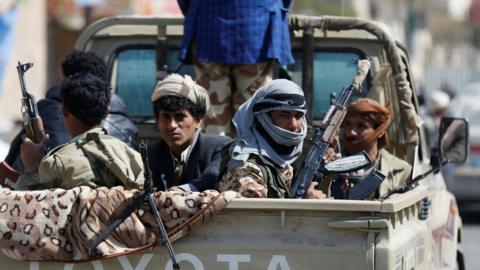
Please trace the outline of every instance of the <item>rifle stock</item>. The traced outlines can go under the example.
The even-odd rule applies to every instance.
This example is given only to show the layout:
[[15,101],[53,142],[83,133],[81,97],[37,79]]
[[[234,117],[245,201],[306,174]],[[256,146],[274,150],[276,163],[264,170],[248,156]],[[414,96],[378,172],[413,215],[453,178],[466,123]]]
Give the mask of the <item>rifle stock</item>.
[[14,169],[8,164],[4,161],[1,161],[0,164],[0,184],[3,185],[8,185],[8,183],[9,181],[13,183],[15,183],[20,175],[20,173]]
[[347,108],[351,100],[352,94],[359,91],[363,82],[367,75],[370,67],[370,60],[359,60],[357,64],[357,72],[353,79],[352,83],[348,87],[344,88],[338,97],[332,104],[322,120],[321,125],[315,129],[314,135],[310,142],[310,148],[295,177],[291,190],[291,194],[292,198],[302,198],[305,194],[312,181],[318,177],[320,173],[320,169],[323,164],[322,159],[328,149],[333,143],[342,123],[347,111]]

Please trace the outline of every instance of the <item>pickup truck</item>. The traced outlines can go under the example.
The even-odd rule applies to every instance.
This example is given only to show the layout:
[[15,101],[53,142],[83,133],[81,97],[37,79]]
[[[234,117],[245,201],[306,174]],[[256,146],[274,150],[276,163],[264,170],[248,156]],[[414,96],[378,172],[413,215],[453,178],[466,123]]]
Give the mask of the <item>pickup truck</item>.
[[[439,168],[449,154],[445,147],[432,152],[426,139],[412,78],[407,49],[390,36],[385,24],[353,18],[328,16],[314,17],[290,16],[290,26],[295,64],[275,67],[275,76],[292,79],[304,88],[309,106],[309,124],[315,124],[328,107],[330,92],[337,92],[350,83],[355,71],[352,60],[370,58],[372,65],[361,95],[373,98],[382,103],[389,103],[394,118],[389,129],[390,139],[389,151],[412,164],[413,170],[409,188],[386,199],[373,201],[357,200],[235,199],[211,221],[203,225],[173,244],[181,269],[269,269],[380,269],[464,269],[463,256],[460,249],[462,224],[454,196],[447,190]],[[193,67],[179,63],[177,57],[182,35],[183,18],[135,16],[120,16],[103,19],[92,24],[79,37],[74,49],[94,52],[104,58],[109,68],[113,91],[123,98],[140,131],[139,137],[151,140],[159,139],[159,134],[155,127],[149,98],[157,77],[166,65],[171,72],[193,74]],[[173,264],[164,246],[126,256],[79,263],[41,262],[18,262],[0,255],[0,264],[4,270],[10,266],[21,269],[173,269]],[[467,136],[463,142],[457,142],[456,149],[465,150],[469,141]],[[462,157],[449,157],[450,162],[463,161],[466,157],[466,150]],[[462,122],[465,126],[464,136],[468,134],[468,123]],[[448,133],[445,128],[439,132],[441,137]]]

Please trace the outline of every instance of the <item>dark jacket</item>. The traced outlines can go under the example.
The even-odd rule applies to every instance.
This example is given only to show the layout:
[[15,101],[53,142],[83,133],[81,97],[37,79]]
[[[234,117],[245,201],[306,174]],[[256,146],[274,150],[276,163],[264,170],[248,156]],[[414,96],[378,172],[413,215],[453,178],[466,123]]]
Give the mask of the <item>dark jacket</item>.
[[129,116],[127,112],[127,108],[122,99],[116,94],[112,94],[110,102],[110,111],[106,118],[102,121],[101,126],[105,128],[108,134],[124,142],[133,149],[138,150],[137,138],[138,134],[138,129]]
[[[191,183],[200,191],[214,188],[219,174],[219,168],[221,160],[221,150],[223,146],[231,141],[230,137],[224,136],[212,135],[200,133],[197,141],[187,161],[184,166],[184,182],[180,184]],[[173,172],[173,162],[169,147],[162,139],[161,141],[151,147],[149,151],[149,161],[155,186],[159,190],[165,190],[171,187]]]

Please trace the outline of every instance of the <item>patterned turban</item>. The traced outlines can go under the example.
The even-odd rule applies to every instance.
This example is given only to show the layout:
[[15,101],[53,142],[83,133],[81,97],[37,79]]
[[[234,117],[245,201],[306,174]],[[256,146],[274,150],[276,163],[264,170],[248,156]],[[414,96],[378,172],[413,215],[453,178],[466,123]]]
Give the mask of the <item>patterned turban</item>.
[[200,107],[205,109],[205,111],[208,111],[210,104],[208,93],[203,87],[199,85],[188,75],[183,76],[179,74],[170,74],[163,80],[158,82],[153,91],[151,98],[152,103],[165,96],[173,96],[184,97],[188,99]]

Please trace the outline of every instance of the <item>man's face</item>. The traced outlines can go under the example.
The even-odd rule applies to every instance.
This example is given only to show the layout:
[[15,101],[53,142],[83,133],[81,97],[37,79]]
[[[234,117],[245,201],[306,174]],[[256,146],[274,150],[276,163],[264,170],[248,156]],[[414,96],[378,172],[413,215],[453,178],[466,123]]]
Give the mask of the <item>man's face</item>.
[[298,133],[301,131],[302,125],[302,118],[304,114],[302,112],[292,111],[286,111],[274,110],[270,112],[270,116],[272,120],[273,124],[284,129],[289,131]]
[[350,141],[354,141],[364,137],[371,136],[375,132],[374,123],[368,119],[361,116],[350,116],[349,118],[345,118],[344,123],[344,136],[345,140]]
[[184,150],[190,145],[195,134],[196,128],[199,127],[199,121],[196,120],[187,109],[182,109],[176,112],[166,111],[160,110],[159,115],[157,121],[157,125],[160,131],[161,137],[167,144],[173,152],[181,153]]

